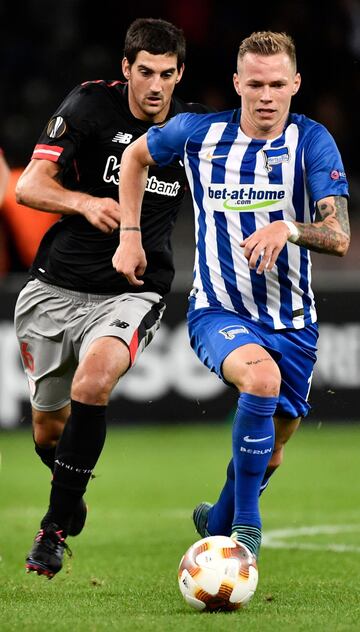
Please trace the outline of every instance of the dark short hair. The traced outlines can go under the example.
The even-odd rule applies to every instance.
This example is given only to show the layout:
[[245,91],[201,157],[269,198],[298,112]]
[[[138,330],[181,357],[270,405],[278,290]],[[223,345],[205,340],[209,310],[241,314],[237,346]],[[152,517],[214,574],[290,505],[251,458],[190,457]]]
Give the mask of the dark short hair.
[[137,18],[130,26],[127,31],[125,38],[124,55],[131,66],[134,62],[139,51],[144,50],[151,54],[173,54],[177,56],[177,68],[179,69],[185,60],[186,50],[186,45],[183,31],[167,21],[161,19],[147,18]]

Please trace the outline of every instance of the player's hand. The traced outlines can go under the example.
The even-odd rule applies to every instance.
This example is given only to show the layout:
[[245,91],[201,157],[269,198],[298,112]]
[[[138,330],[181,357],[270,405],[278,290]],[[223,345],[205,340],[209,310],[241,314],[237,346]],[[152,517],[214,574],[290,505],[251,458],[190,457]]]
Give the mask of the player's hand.
[[141,233],[137,232],[133,232],[125,233],[124,231],[121,235],[121,241],[112,259],[112,264],[116,271],[126,277],[126,278],[131,285],[140,286],[145,282],[138,278],[142,276],[145,272],[147,265],[146,255],[141,242]]
[[276,221],[264,227],[257,230],[239,244],[244,248],[244,255],[248,261],[250,269],[256,270],[257,274],[272,270],[281,251],[287,242],[290,233],[289,229],[283,221]]
[[104,198],[92,197],[85,202],[82,208],[82,214],[92,225],[102,231],[102,232],[110,234],[120,226],[120,207],[118,202],[111,198]]

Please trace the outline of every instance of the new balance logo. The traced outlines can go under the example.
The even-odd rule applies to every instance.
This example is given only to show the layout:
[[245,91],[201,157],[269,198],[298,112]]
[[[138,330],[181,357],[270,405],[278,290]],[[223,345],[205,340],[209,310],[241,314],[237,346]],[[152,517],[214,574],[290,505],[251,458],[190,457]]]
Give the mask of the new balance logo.
[[123,144],[128,144],[130,143],[133,136],[132,134],[122,132],[118,132],[114,137],[111,142],[115,142]]
[[112,322],[111,322],[109,326],[113,326],[118,327],[124,329],[126,329],[129,325],[129,323],[122,321],[118,319],[117,319]]
[[259,438],[251,438],[247,435],[245,436],[244,437],[244,441],[247,442],[261,442],[271,438],[271,435],[265,437]]

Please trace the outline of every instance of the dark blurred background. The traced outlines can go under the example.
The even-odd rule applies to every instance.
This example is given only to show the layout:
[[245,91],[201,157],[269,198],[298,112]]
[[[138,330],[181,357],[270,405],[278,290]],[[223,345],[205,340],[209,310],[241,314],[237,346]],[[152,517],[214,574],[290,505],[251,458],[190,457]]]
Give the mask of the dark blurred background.
[[159,17],[168,19],[184,29],[187,40],[187,69],[178,91],[180,96],[194,100],[211,102],[220,109],[237,106],[237,98],[232,87],[232,74],[235,69],[237,49],[241,40],[253,31],[262,29],[285,30],[293,36],[297,45],[299,69],[303,77],[303,84],[293,108],[324,122],[335,135],[350,173],[358,168],[357,154],[358,116],[360,93],[359,68],[360,46],[360,4],[358,0],[330,0],[324,4],[306,0],[292,1],[276,0],[266,3],[217,2],[213,0],[194,0],[121,3],[113,0],[103,0],[93,6],[87,0],[34,0],[17,3],[8,1],[0,5],[1,43],[1,110],[0,137],[11,165],[21,166],[28,161],[33,145],[45,122],[67,92],[76,84],[87,79],[106,78],[121,78],[121,62],[125,32],[131,21],[137,17]]
[[[93,4],[85,0],[36,0],[17,2],[3,0],[0,4],[0,70],[1,84],[0,109],[0,145],[13,172],[6,202],[0,212],[0,293],[16,293],[21,285],[31,258],[32,216],[23,209],[14,208],[13,189],[17,177],[28,161],[43,127],[66,94],[79,82],[99,78],[122,79],[121,64],[125,31],[136,17],[160,17],[171,21],[184,30],[187,41],[187,58],[185,75],[176,93],[185,100],[205,102],[220,110],[238,106],[238,99],[232,86],[232,75],[236,68],[237,49],[241,40],[255,30],[286,30],[296,41],[299,68],[303,80],[300,92],[293,101],[292,110],[306,114],[324,124],[334,136],[342,155],[349,180],[351,193],[350,212],[353,237],[349,253],[345,259],[318,255],[313,256],[315,290],[321,292],[319,300],[326,313],[348,302],[344,328],[360,322],[360,166],[358,157],[359,137],[360,69],[360,0],[330,0],[326,2],[277,0],[266,3],[221,2],[213,0],[183,0],[118,2],[106,0]],[[185,296],[191,284],[193,254],[192,211],[187,201],[176,227],[174,241],[177,272],[175,290]],[[347,355],[338,366],[339,380],[351,382],[351,389],[360,386],[360,348],[353,342],[360,338],[360,329],[353,330],[351,365],[345,365],[350,356],[346,343],[349,339],[348,330],[339,338],[336,349],[344,347]],[[330,347],[319,363],[323,371],[320,383],[331,392],[335,373],[327,369],[334,350]],[[10,388],[1,384],[1,355],[0,351],[0,419],[14,418],[15,413],[1,410],[1,389]],[[330,323],[329,341],[334,340],[339,330]],[[338,324],[340,316],[329,316]],[[37,214],[43,216],[46,229],[47,214]]]
[[[34,0],[17,3],[3,0],[0,6],[1,85],[0,110],[0,143],[11,166],[21,168],[27,164],[42,128],[68,91],[84,80],[102,78],[122,78],[120,62],[122,57],[125,32],[131,21],[138,17],[160,17],[172,21],[184,30],[187,40],[187,64],[183,80],[177,89],[180,96],[187,100],[206,102],[220,110],[237,106],[238,100],[232,86],[232,75],[236,66],[236,55],[240,41],[254,30],[270,29],[288,31],[294,38],[297,46],[299,70],[303,78],[301,90],[294,100],[292,111],[301,112],[324,123],[335,137],[342,154],[351,185],[353,229],[357,238],[357,220],[360,195],[358,148],[360,140],[358,123],[360,95],[360,0],[330,0],[324,4],[307,0],[291,1],[277,0],[267,3],[220,2],[213,0],[192,0],[121,3],[113,0],[103,0],[93,6],[87,0]],[[21,257],[16,257],[14,243],[10,243],[11,255],[10,270],[23,269]],[[359,262],[353,247],[343,268],[354,268]],[[323,267],[337,269],[337,263],[327,260]],[[180,254],[179,273],[183,266]]]
[[[351,185],[353,222],[357,221],[356,209],[360,197],[358,148],[360,140],[358,123],[360,95],[360,0],[331,0],[323,4],[307,0],[264,3],[217,2],[213,0],[194,0],[121,3],[113,0],[103,0],[93,6],[87,0],[34,0],[17,3],[8,1],[0,5],[1,44],[0,71],[2,91],[0,101],[0,143],[11,167],[26,166],[42,128],[67,92],[78,83],[88,79],[107,78],[122,78],[120,65],[126,28],[137,17],[160,17],[172,21],[184,30],[187,40],[187,64],[183,81],[177,88],[179,96],[189,100],[205,102],[221,110],[237,106],[238,100],[232,86],[232,75],[236,66],[236,54],[240,41],[254,30],[270,29],[288,31],[294,38],[297,46],[299,70],[304,78],[300,92],[294,100],[292,109],[323,122],[335,137],[342,154]],[[14,260],[14,267],[22,267]],[[355,254],[350,254],[351,263]]]

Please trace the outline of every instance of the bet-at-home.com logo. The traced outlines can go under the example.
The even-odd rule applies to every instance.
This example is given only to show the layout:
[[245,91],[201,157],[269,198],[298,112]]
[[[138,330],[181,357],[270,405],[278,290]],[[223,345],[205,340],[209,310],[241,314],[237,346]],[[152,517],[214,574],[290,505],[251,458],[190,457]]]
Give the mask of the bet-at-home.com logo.
[[235,185],[211,184],[206,188],[205,203],[207,209],[217,211],[229,211],[246,212],[283,210],[285,205],[286,191],[282,185],[273,185],[269,184],[265,187],[253,184],[249,185]]

